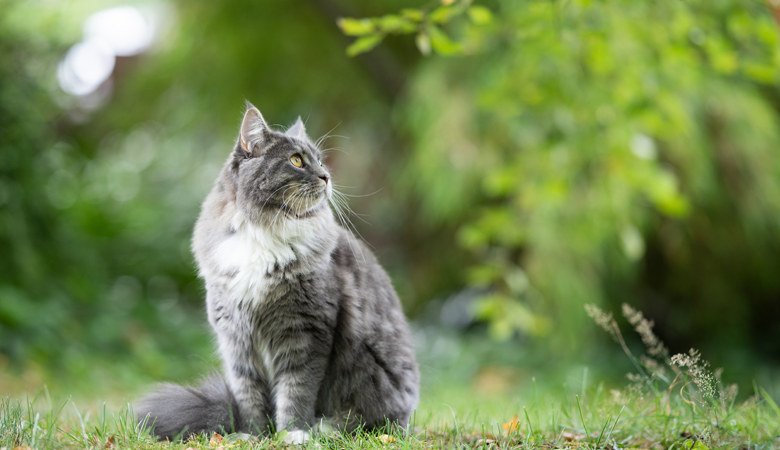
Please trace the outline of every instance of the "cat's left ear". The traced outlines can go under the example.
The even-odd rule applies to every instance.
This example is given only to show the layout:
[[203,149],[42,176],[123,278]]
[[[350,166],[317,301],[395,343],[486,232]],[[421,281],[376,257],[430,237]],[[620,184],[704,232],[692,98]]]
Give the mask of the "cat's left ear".
[[306,137],[306,132],[305,127],[299,115],[296,121],[286,132],[287,135],[298,138],[302,138]]
[[259,110],[249,103],[242,122],[239,139],[241,147],[246,153],[257,155],[266,142],[270,140],[271,136],[271,131]]

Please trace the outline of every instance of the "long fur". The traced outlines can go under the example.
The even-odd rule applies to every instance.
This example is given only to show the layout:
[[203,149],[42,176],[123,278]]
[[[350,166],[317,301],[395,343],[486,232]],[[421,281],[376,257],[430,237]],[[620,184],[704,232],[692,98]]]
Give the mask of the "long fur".
[[234,397],[222,376],[218,374],[213,374],[194,387],[163,383],[136,404],[134,409],[140,420],[145,421],[152,433],[162,439],[171,440],[179,436],[185,439],[193,434],[218,432],[227,433],[235,431],[240,418]]
[[196,389],[166,385],[142,401],[141,413],[153,420],[155,434],[168,439],[183,431],[187,434],[225,430],[258,433],[272,429],[286,430],[294,443],[304,442],[326,422],[329,428],[348,431],[360,426],[370,428],[390,423],[405,427],[418,400],[419,376],[409,329],[399,301],[389,278],[369,249],[338,223],[328,205],[332,192],[330,174],[321,162],[322,152],[306,135],[301,121],[285,134],[269,129],[260,112],[251,106],[245,115],[238,141],[204,204],[193,235],[193,250],[207,290],[206,306],[224,366],[224,381],[213,377]]

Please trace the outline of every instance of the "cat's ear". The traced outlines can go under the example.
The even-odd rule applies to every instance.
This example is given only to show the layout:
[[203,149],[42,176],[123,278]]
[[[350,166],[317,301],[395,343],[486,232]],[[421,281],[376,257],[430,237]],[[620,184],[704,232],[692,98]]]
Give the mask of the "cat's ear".
[[246,152],[250,154],[257,154],[265,143],[270,139],[271,131],[259,110],[250,104],[248,104],[247,110],[244,116],[240,130],[239,140],[241,148]]
[[296,121],[286,132],[287,135],[298,138],[302,138],[306,137],[306,132],[305,127],[299,115]]

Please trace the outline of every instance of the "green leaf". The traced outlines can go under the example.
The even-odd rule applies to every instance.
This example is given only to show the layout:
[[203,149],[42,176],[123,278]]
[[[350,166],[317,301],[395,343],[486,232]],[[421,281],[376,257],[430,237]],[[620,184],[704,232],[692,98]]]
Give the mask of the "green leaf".
[[487,8],[483,6],[478,5],[474,5],[467,9],[467,12],[472,22],[478,25],[484,25],[488,24],[492,21],[493,17],[491,11]]
[[341,18],[337,20],[337,24],[344,34],[350,36],[361,36],[373,33],[376,29],[374,22],[370,19]]
[[463,49],[461,44],[453,41],[440,29],[434,25],[430,25],[428,28],[432,47],[437,53],[443,56],[449,56],[462,53]]
[[700,441],[695,441],[695,442],[689,439],[684,442],[683,447],[687,450],[709,450],[709,449],[705,444]]
[[274,443],[277,447],[281,447],[286,445],[285,444],[284,440],[288,434],[287,430],[282,430],[278,432],[277,432],[273,439]]
[[380,34],[371,35],[362,37],[358,39],[354,42],[347,48],[346,52],[348,56],[353,57],[359,54],[364,53],[369,51],[379,44],[383,39],[384,35]]
[[422,10],[416,9],[401,9],[401,15],[407,19],[419,22],[424,18],[424,14]]
[[745,62],[743,65],[743,70],[744,74],[756,81],[767,84],[772,84],[778,76],[778,72],[777,68],[770,64],[751,62]]
[[412,23],[407,19],[397,15],[386,15],[378,19],[379,28],[383,31],[389,33],[410,33],[417,30],[417,25]]
[[440,6],[434,10],[430,13],[429,18],[432,22],[437,23],[445,23],[452,19],[458,12],[458,9],[452,6]]

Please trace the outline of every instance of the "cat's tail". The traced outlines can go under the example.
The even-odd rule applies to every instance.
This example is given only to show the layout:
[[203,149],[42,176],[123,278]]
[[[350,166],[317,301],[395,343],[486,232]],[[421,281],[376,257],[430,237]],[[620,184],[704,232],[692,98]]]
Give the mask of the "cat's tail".
[[172,440],[179,437],[185,439],[194,434],[217,432],[223,434],[236,431],[240,421],[235,399],[223,377],[218,374],[213,374],[194,387],[163,383],[152,392],[135,404],[135,411],[140,424],[145,424],[151,432],[162,440]]

